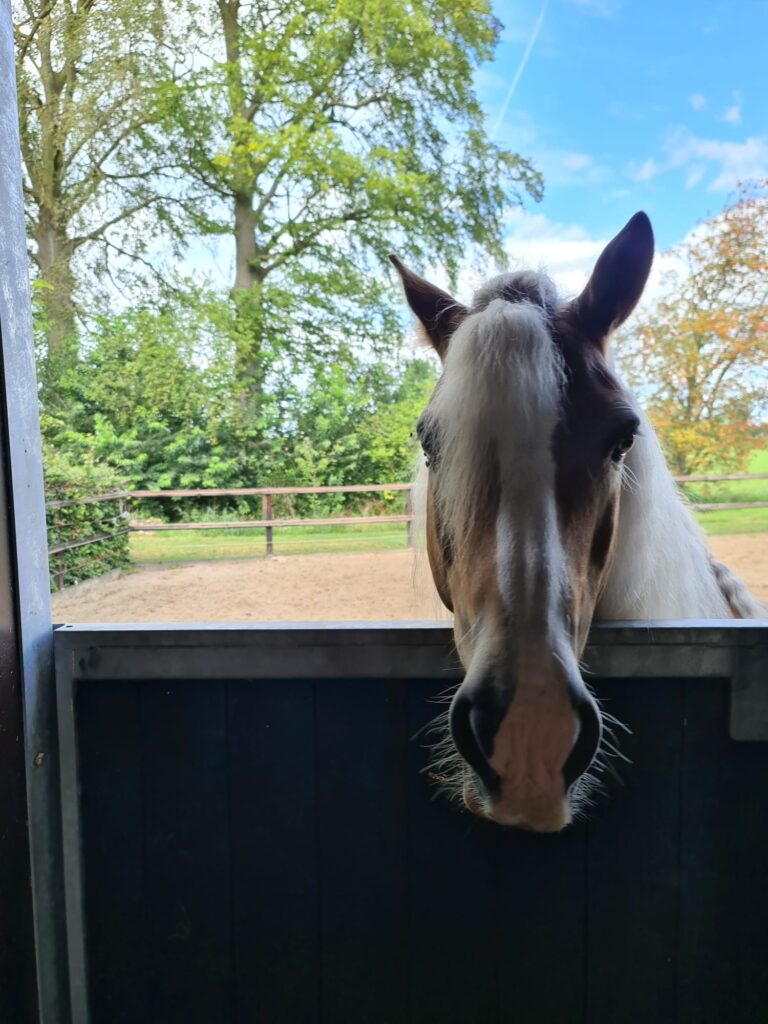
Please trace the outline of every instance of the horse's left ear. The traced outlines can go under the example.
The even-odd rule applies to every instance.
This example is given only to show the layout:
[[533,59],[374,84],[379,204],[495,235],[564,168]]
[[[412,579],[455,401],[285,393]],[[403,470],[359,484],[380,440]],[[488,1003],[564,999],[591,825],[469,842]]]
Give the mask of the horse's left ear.
[[589,281],[573,307],[582,330],[599,345],[605,346],[610,333],[627,319],[640,299],[650,271],[654,253],[654,238],[650,220],[644,212],[637,212],[601,253]]
[[442,362],[444,362],[450,338],[470,311],[446,292],[421,277],[406,267],[395,254],[390,254],[388,258],[399,274],[407,301],[410,308],[419,321],[427,339],[435,349]]

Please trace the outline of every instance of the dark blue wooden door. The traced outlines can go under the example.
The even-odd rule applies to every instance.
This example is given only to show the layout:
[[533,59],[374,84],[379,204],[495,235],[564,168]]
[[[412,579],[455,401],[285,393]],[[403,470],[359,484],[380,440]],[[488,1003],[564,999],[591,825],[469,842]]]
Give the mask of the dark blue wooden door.
[[597,692],[611,713],[632,724],[633,734],[622,738],[621,782],[611,778],[589,821],[555,836],[528,835],[483,824],[437,797],[422,772],[428,756],[418,732],[433,714],[441,680],[105,682],[81,684],[77,701],[90,1002],[93,1024],[253,1022],[268,1024],[570,1024],[764,1022],[768,1017],[768,799],[768,745],[728,739],[728,683],[719,680],[635,679],[597,682]]

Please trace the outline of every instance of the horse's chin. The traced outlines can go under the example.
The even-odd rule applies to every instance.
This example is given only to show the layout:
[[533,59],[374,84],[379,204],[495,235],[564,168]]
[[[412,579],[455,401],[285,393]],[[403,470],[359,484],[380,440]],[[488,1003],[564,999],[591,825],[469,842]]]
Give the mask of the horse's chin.
[[478,791],[479,782],[467,780],[463,788],[463,803],[470,812],[483,819],[499,825],[540,833],[550,833],[559,832],[571,823],[572,817],[570,805],[565,795],[552,799],[522,802],[502,795],[494,800]]

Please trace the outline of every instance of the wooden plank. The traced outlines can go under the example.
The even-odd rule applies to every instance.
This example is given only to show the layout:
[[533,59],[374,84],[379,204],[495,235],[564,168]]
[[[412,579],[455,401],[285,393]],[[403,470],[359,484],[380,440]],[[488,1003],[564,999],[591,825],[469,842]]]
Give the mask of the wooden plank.
[[48,549],[49,556],[61,553],[65,551],[93,544],[124,535],[129,532],[129,527],[109,533],[104,533],[92,536],[79,540],[56,545]]
[[241,521],[202,522],[163,524],[150,522],[134,521],[130,523],[130,530],[148,532],[175,530],[201,530],[292,527],[311,526],[328,526],[337,525],[342,526],[393,523],[408,523],[414,518],[407,515],[383,515],[381,516],[328,518],[324,519],[269,519]]
[[405,852],[407,841],[404,749],[407,732],[403,718],[403,681],[343,681],[316,683],[317,771],[317,814],[321,887],[322,1019],[329,1022],[364,1022],[368,1024],[405,1024],[408,990],[408,894],[405,872]]
[[[317,854],[317,824],[315,760],[314,683],[304,680],[290,682],[228,683],[230,750],[228,773],[229,803],[232,808],[231,831],[233,893],[233,951],[236,985],[233,1020],[248,1024],[256,1021],[310,1024],[320,1020],[319,880]],[[344,837],[338,836],[339,849],[344,850]]]
[[408,945],[410,965],[410,1017],[406,1019],[423,1024],[494,1024],[499,1021],[499,985],[514,986],[514,964],[500,963],[500,928],[510,926],[510,921],[501,923],[498,902],[498,827],[468,815],[436,793],[424,774],[430,757],[422,730],[440,709],[433,701],[444,685],[442,681],[409,682],[406,699],[409,737],[407,764],[409,842],[410,918],[403,936]]
[[631,726],[633,735],[619,734],[621,750],[633,763],[620,765],[624,786],[610,785],[608,799],[601,800],[592,814],[588,832],[587,1020],[592,1024],[611,1024],[628,1019],[666,1024],[677,1020],[677,932],[680,888],[679,871],[680,771],[681,767],[684,684],[681,680],[648,679],[614,680],[599,687],[605,698],[603,708]]
[[96,503],[127,499],[131,496],[131,492],[124,491],[120,491],[91,496],[85,496],[74,499],[52,499],[45,502],[46,509],[56,509],[66,507],[70,507],[85,504]]
[[184,681],[140,684],[144,798],[144,856],[146,887],[145,949],[149,967],[150,1019],[167,1024],[207,1024],[232,1019],[233,985],[231,939],[233,894],[230,886],[229,811],[227,800],[227,748],[225,688],[218,682]]
[[753,508],[768,508],[768,502],[720,502],[722,503],[699,504],[692,503],[688,506],[695,511],[704,512],[708,512],[724,510],[737,510]]
[[[413,740],[408,781],[411,799],[412,863],[412,917],[408,932],[411,939],[413,1021],[539,1022],[577,1024],[584,1021],[585,831],[581,826],[557,836],[533,835],[480,822],[433,791],[420,771],[430,760],[424,737]],[[435,715],[434,686],[411,685],[413,724],[418,728]]]
[[747,474],[735,474],[701,475],[675,476],[672,478],[679,483],[704,482],[741,481],[760,479],[768,479],[768,473],[749,473]]
[[138,685],[134,682],[83,684],[77,693],[76,712],[80,764],[85,921],[88,940],[89,998],[92,1024],[141,1024],[149,1019],[146,949],[144,939],[145,899],[144,883],[139,704]]
[[347,493],[375,493],[405,491],[412,489],[412,483],[401,483],[387,484],[367,484],[296,487],[276,487],[215,489],[173,489],[157,491],[139,490],[130,492],[131,497],[141,499],[145,498],[206,497],[281,495]]
[[500,964],[498,988],[499,1020],[506,1023],[591,1024],[585,1016],[584,982],[586,971],[586,827],[579,823],[556,835],[537,835],[516,830],[497,829],[494,838],[497,862]]
[[[267,523],[271,523],[273,517],[272,500],[272,496],[267,494],[262,496],[262,519]],[[271,525],[267,525],[265,531],[265,543],[266,549],[265,553],[270,556],[273,552],[273,530]]]
[[727,680],[689,680],[687,684],[685,745],[683,770],[682,871],[683,881],[680,932],[680,1024],[695,1021],[699,1024],[750,1024],[765,1020],[768,1003],[768,892],[765,851],[768,847],[768,812],[765,795],[768,772],[768,744],[732,741],[728,736],[729,690]]

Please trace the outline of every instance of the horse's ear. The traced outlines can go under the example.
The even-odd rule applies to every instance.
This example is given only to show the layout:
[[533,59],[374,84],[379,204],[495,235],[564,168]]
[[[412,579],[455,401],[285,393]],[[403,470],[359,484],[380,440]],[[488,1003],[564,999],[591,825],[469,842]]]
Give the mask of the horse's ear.
[[470,311],[448,294],[407,268],[396,255],[390,254],[388,258],[400,276],[407,302],[423,329],[428,340],[433,346],[441,360],[444,361],[450,338]]
[[637,212],[601,253],[588,283],[573,305],[581,328],[593,340],[602,346],[606,344],[610,332],[624,322],[635,307],[641,296],[649,274],[654,254],[654,238],[650,220],[644,212]]

